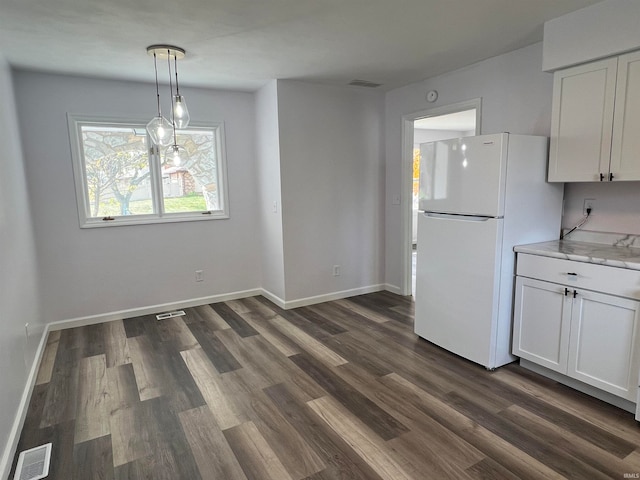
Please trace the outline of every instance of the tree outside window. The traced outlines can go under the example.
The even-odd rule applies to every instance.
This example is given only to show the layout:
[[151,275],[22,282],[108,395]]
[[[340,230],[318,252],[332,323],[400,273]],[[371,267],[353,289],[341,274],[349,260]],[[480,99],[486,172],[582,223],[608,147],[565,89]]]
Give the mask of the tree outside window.
[[163,164],[161,156],[148,147],[150,143],[143,124],[95,120],[70,117],[70,130],[74,147],[73,152],[81,227],[98,226],[107,221],[117,224],[145,223],[227,217],[226,209],[222,124],[211,127],[194,127],[177,132],[177,141],[188,151],[188,160],[182,165]]

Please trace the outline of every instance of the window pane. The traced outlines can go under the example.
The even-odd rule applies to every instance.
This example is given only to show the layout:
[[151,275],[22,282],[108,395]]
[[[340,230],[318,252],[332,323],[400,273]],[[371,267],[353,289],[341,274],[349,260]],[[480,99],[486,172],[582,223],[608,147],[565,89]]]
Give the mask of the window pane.
[[163,164],[165,151],[154,153],[149,151],[149,141],[144,124],[132,121],[69,115],[69,129],[80,224],[81,228],[183,221],[195,221],[228,218],[224,150],[223,145],[224,123],[202,126],[194,126],[178,132],[177,143],[189,153],[181,165]]
[[164,209],[166,213],[177,213],[211,211],[221,210],[218,174],[217,142],[219,141],[215,129],[201,129],[194,128],[179,131],[177,135],[177,143],[185,148],[188,154],[188,160],[179,166],[164,164],[162,168],[162,177]]
[[89,208],[88,217],[137,215],[154,213],[152,198],[149,162],[144,129],[140,131],[131,127],[81,125],[82,143]]

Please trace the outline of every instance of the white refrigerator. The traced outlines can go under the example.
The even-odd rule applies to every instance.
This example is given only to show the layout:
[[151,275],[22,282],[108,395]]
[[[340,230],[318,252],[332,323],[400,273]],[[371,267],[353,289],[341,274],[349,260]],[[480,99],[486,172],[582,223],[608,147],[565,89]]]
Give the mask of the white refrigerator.
[[516,358],[511,355],[512,305],[514,286],[514,245],[557,239],[560,231],[563,194],[563,184],[546,183],[548,142],[546,137],[515,135],[503,133],[432,142],[421,145],[421,154],[415,304],[415,334],[458,355],[491,369],[512,362]]

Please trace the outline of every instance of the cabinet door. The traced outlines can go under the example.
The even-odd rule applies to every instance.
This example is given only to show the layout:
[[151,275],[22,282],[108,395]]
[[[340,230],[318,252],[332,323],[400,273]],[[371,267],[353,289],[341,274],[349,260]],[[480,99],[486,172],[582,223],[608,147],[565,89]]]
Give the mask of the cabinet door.
[[634,52],[619,57],[614,119],[611,161],[611,171],[614,180],[640,180],[640,52]]
[[531,361],[555,371],[566,374],[567,368],[571,306],[572,296],[565,296],[565,287],[556,284],[517,276],[516,281],[516,290],[514,315],[513,354]]
[[574,301],[571,318],[571,335],[569,353],[568,375],[581,381],[632,401],[636,401],[638,375],[638,349],[636,343],[639,306],[640,302],[598,293],[578,290],[578,294]]
[[613,58],[559,71],[554,74],[552,118],[548,180],[560,182],[575,181],[600,181],[600,174],[608,175],[610,162],[616,80],[617,59]]

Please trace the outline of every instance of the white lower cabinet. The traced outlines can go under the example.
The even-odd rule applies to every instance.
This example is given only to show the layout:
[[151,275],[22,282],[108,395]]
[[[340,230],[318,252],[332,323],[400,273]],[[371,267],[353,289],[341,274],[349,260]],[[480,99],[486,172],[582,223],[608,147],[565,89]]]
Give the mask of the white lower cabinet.
[[513,343],[513,354],[531,361],[558,372],[566,374],[567,370],[571,305],[571,300],[567,300],[562,286],[548,282],[522,277],[516,277],[516,296],[515,303]]
[[[591,265],[585,273],[576,274],[569,269],[566,261],[558,260],[558,270],[551,275],[564,274],[568,279],[566,284],[560,284],[541,279],[525,277],[521,273],[549,272],[550,259],[546,258],[546,269],[535,268],[524,272],[517,268],[514,314],[513,354],[550,369],[633,402],[637,401],[640,360],[638,337],[640,301],[581,288],[580,275],[592,280],[597,277],[598,269],[611,269],[612,267]],[[535,261],[527,261],[524,268],[535,265]]]
[[638,323],[638,315],[640,302],[584,290],[579,290],[572,304],[571,325],[567,374],[578,380],[632,401],[636,401],[638,374],[638,363],[636,343],[636,331]]

